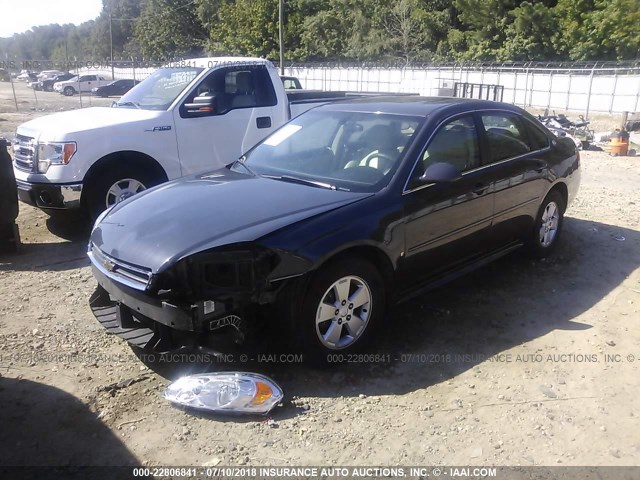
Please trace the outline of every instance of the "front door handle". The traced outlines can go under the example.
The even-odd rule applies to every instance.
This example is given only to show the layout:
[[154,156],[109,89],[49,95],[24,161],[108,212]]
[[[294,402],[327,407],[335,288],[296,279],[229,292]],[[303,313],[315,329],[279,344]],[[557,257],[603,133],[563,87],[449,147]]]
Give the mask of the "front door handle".
[[272,118],[267,116],[265,117],[258,117],[256,118],[256,122],[257,128],[262,129],[267,128],[271,128],[272,124],[271,119]]

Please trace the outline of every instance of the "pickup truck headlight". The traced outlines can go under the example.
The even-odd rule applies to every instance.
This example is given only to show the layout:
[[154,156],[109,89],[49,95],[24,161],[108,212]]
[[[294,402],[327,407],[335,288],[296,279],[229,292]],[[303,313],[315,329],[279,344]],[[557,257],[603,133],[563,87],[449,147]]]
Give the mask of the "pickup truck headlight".
[[75,142],[69,142],[57,143],[51,142],[49,143],[39,143],[37,148],[38,168],[38,173],[46,173],[50,165],[67,165],[77,150],[77,146]]

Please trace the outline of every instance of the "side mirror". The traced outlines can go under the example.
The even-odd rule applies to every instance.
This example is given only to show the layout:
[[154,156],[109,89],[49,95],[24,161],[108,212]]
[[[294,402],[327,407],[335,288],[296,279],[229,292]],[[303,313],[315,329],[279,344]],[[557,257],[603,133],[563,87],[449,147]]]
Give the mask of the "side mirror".
[[190,116],[200,116],[213,115],[216,111],[216,95],[205,95],[193,98],[193,103],[188,103],[184,105],[186,113]]
[[443,162],[437,162],[428,166],[424,174],[420,177],[420,181],[426,183],[450,183],[458,180],[462,178],[461,172],[452,164]]

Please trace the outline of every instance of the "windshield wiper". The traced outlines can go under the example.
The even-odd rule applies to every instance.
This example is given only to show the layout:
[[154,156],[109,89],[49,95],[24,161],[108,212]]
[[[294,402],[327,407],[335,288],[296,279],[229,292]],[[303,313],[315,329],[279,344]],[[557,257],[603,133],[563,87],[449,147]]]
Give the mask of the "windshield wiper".
[[125,102],[117,102],[114,104],[118,107],[131,106],[133,106],[138,109],[141,109],[141,107],[139,103],[131,101],[127,101]]
[[237,160],[236,161],[235,163],[239,164],[245,168],[252,176],[257,176],[257,174],[245,163],[246,159],[246,156],[244,155]]
[[327,183],[305,179],[286,175],[279,176],[273,175],[262,175],[262,176],[278,180],[287,181],[292,183],[296,183],[334,190],[336,190],[336,186]]

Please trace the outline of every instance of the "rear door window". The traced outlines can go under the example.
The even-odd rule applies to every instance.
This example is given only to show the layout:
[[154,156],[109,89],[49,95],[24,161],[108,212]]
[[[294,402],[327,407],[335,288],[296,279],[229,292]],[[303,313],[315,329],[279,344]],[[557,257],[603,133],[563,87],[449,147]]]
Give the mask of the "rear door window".
[[532,150],[528,143],[528,137],[521,120],[517,115],[505,113],[489,114],[481,114],[482,127],[484,128],[489,148],[489,163],[492,163],[526,154]]

